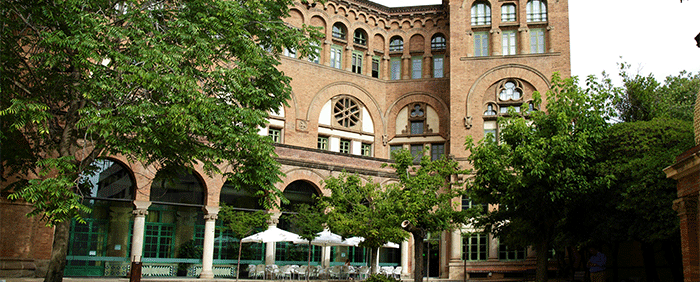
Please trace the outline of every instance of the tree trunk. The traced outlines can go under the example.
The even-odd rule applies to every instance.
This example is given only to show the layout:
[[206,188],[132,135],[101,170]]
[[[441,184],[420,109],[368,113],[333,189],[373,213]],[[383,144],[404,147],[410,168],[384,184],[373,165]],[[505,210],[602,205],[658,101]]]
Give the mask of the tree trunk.
[[379,248],[373,248],[370,248],[370,273],[372,274],[376,274],[379,272],[378,263],[378,252]]
[[614,279],[611,281],[618,281],[619,275],[618,257],[620,246],[620,241],[616,241],[612,243],[611,252],[607,257],[607,270],[609,274],[608,278]]
[[424,239],[423,232],[419,231],[411,232],[413,236],[414,240],[414,282],[423,282],[423,261],[424,243]]
[[[238,256],[237,261],[236,277],[236,281],[238,282],[239,281],[240,267],[240,263],[242,251],[242,240],[239,240]],[[250,274],[249,275],[250,277]]]
[[67,250],[68,246],[71,220],[66,220],[56,224],[54,231],[54,239],[48,268],[44,282],[62,282],[64,271],[66,263]]
[[646,281],[651,282],[658,282],[659,280],[656,263],[655,259],[654,248],[653,243],[641,242],[641,246],[644,264],[646,275]]
[[537,245],[536,250],[537,254],[536,261],[536,281],[541,282],[548,282],[548,255],[549,245],[547,240],[541,240]]

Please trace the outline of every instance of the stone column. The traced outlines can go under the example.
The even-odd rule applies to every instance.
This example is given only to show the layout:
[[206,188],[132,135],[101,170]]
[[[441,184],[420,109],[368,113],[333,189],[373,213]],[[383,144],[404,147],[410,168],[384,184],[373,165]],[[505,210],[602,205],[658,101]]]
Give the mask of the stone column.
[[500,56],[502,53],[502,37],[501,30],[497,28],[490,30],[491,37],[490,44],[491,56]]
[[401,79],[410,79],[411,77],[411,67],[412,63],[411,60],[411,56],[408,54],[404,54],[402,57],[402,67],[401,65],[402,71],[401,69],[402,74]]
[[405,240],[401,242],[401,258],[402,274],[408,275],[410,273],[409,270],[409,244],[408,240]]
[[488,235],[489,243],[488,260],[491,261],[497,261],[498,259],[498,240],[493,234],[489,233]]
[[461,235],[462,236],[461,230],[457,229],[458,230],[454,230],[451,232],[450,257],[450,261],[459,261],[463,258],[462,257]]
[[546,52],[550,52],[550,53],[555,51],[554,46],[554,27],[552,26],[547,26],[546,30],[545,39],[545,45],[547,48]]
[[148,208],[152,203],[149,201],[133,201],[135,208],[132,213],[134,214],[134,221],[132,238],[131,259],[131,274],[130,272],[131,281],[140,281],[141,272],[143,247],[144,239],[146,216],[148,213]]
[[422,78],[433,78],[433,68],[432,59],[433,55],[429,53],[425,55],[424,54],[423,61]]
[[386,55],[382,57],[382,62],[380,66],[380,78],[384,79],[385,80],[389,80],[390,78],[391,67],[390,64],[390,56]]
[[214,278],[213,269],[213,260],[214,248],[215,230],[216,220],[218,217],[219,207],[214,207],[208,206],[204,208],[206,213],[204,216],[205,224],[203,244],[202,271],[199,278],[205,279],[209,279]]
[[[354,49],[353,47],[349,45],[344,48],[345,49],[345,53],[342,60],[345,64],[343,69],[344,69],[347,71],[352,71],[352,58]],[[341,67],[343,67],[342,63],[341,62]]]

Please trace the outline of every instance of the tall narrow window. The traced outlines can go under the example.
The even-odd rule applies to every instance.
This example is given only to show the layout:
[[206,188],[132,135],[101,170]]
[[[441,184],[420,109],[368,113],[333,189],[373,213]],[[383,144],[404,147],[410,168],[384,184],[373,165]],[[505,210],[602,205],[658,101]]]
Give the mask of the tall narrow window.
[[373,56],[372,61],[372,77],[377,78],[379,78],[380,70],[380,58],[377,56]]
[[353,50],[352,57],[352,62],[351,71],[354,73],[362,74],[363,55],[362,52],[354,51]]
[[320,63],[320,56],[321,48],[316,43],[312,42],[313,43],[310,43],[313,49],[311,53],[309,54],[308,58],[310,62],[317,63],[317,64]]
[[393,157],[393,153],[402,149],[403,149],[403,145],[390,145],[390,154],[389,154],[392,159]]
[[501,21],[504,22],[515,22],[516,20],[516,6],[513,4],[505,4],[500,7],[502,8],[501,15]]
[[444,143],[438,143],[436,144],[431,144],[431,159],[434,161],[439,159],[443,157],[445,153],[445,147]]
[[392,52],[396,52],[403,51],[403,42],[402,38],[397,36],[398,37],[393,37],[390,42],[389,51]]
[[317,147],[318,149],[323,150],[328,150],[329,148],[329,137],[325,136],[319,136],[318,138]]
[[346,139],[341,139],[340,142],[340,147],[339,152],[341,153],[350,154],[351,150],[351,141]]
[[421,144],[414,144],[410,145],[410,150],[413,157],[413,163],[419,163],[422,156],[423,156],[422,153],[424,149],[424,146]]
[[471,25],[491,25],[491,11],[490,7],[487,3],[483,2],[478,2],[472,5],[471,12]]
[[296,58],[296,51],[293,49],[285,48],[284,52],[283,50],[283,55],[286,56],[293,58]]
[[488,104],[486,109],[484,113],[485,116],[495,116],[497,113],[495,109],[495,105],[493,104]]
[[401,79],[401,58],[399,57],[392,57],[390,61],[391,73],[391,80],[397,80]]
[[275,143],[280,143],[282,142],[281,137],[282,139],[281,133],[281,129],[277,128],[269,128],[268,132],[268,136],[272,138],[272,141]]
[[502,35],[502,39],[503,49],[502,48],[503,55],[515,55],[517,50],[516,45],[516,31],[512,30],[506,30],[508,31],[503,31]]
[[489,56],[489,47],[488,49],[489,44],[488,33],[486,32],[476,32],[478,33],[474,33],[474,56]]
[[538,29],[531,29],[530,32],[530,37],[531,53],[545,53],[545,40],[544,29],[540,28],[536,28]]
[[371,144],[366,143],[362,143],[361,152],[362,156],[370,156],[372,155],[372,151],[371,148],[372,148]]
[[547,9],[545,1],[537,0],[528,1],[526,6],[527,22],[543,22],[547,21]]
[[422,78],[422,57],[418,56],[416,56],[412,58],[412,78],[414,79],[418,79]]
[[444,56],[440,55],[435,55],[433,58],[433,77],[436,78],[443,78],[444,76]]
[[334,68],[341,69],[342,55],[342,47],[337,45],[333,45],[331,46],[330,59],[330,66]]

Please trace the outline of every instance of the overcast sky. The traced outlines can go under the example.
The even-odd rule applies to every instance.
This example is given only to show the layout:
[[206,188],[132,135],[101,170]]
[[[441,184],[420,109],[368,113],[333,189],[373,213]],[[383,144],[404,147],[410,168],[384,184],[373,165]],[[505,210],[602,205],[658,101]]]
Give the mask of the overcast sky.
[[[617,76],[617,63],[624,61],[631,64],[633,73],[639,71],[644,74],[652,73],[661,80],[669,75],[677,75],[682,69],[695,73],[700,72],[700,50],[693,39],[700,31],[700,0],[687,0],[682,3],[678,0],[569,0],[571,42],[572,74],[583,78],[590,74],[598,75],[604,70],[612,75]],[[373,1],[390,7],[441,4],[441,0],[375,0]]]

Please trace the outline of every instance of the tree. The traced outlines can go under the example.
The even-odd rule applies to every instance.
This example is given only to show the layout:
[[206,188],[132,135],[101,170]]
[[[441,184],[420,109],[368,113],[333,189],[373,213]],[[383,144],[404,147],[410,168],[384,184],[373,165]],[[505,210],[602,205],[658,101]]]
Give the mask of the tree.
[[[396,204],[388,196],[388,192],[370,178],[365,182],[358,176],[344,173],[337,177],[330,177],[324,181],[326,189],[331,190],[331,196],[322,198],[321,203],[328,212],[328,226],[334,231],[346,237],[355,236],[363,237],[364,241],[359,245],[370,249],[370,259],[371,273],[378,273],[378,251],[380,247],[388,242],[399,242],[404,240],[408,235],[400,226],[402,219],[392,212],[392,206]],[[384,187],[389,190],[393,187]]]
[[96,158],[108,155],[123,155],[148,165],[191,167],[195,163],[201,164],[209,174],[224,173],[229,181],[244,188],[264,188],[258,192],[270,207],[282,193],[271,185],[279,180],[280,172],[270,140],[257,134],[259,127],[265,126],[267,113],[279,109],[290,96],[290,79],[276,68],[279,54],[286,47],[306,55],[312,50],[309,34],[316,38],[316,31],[290,27],[281,20],[287,16],[291,0],[238,1],[208,0],[184,1],[92,0],[42,1],[14,0],[0,3],[2,20],[0,61],[2,73],[0,77],[0,104],[2,156],[2,181],[10,181],[11,199],[24,200],[34,205],[33,215],[41,215],[48,225],[56,226],[53,249],[46,281],[60,281],[64,268],[70,220],[79,217],[79,211],[88,211],[77,188],[82,176],[93,170],[90,165]]
[[[537,253],[537,281],[547,281],[547,254],[557,236],[562,233],[572,206],[591,193],[609,185],[611,177],[597,172],[594,165],[597,155],[597,144],[601,142],[607,125],[606,118],[612,114],[606,107],[607,91],[596,91],[604,88],[591,79],[587,80],[591,89],[586,91],[577,86],[577,78],[562,79],[555,73],[552,78],[551,87],[547,94],[546,111],[532,111],[521,115],[512,110],[508,113],[510,117],[500,117],[498,123],[500,134],[482,139],[477,145],[468,138],[466,145],[471,154],[468,159],[473,164],[474,174],[468,186],[470,198],[480,203],[498,205],[498,209],[477,217],[474,223],[497,236],[501,242],[514,247],[534,246]],[[534,93],[535,103],[539,104],[541,99],[539,93]]]
[[[293,230],[303,239],[308,241],[307,267],[310,267],[312,244],[311,246],[311,241],[319,235],[317,234],[324,230],[327,220],[327,215],[321,210],[319,206],[311,206],[307,204],[301,204],[296,207],[296,212],[290,215],[289,216],[291,225],[293,226]],[[307,268],[306,280],[308,281],[310,275]]]
[[432,162],[428,156],[423,156],[418,165],[414,165],[414,156],[407,150],[400,150],[392,153],[395,163],[390,164],[395,170],[399,183],[390,184],[388,191],[388,197],[393,204],[393,213],[400,219],[405,230],[412,234],[414,239],[414,282],[420,282],[423,278],[423,264],[424,240],[430,232],[439,232],[457,228],[469,218],[466,211],[456,211],[454,200],[462,195],[464,191],[462,184],[452,179],[456,176],[468,172],[459,168],[459,164],[454,160],[443,158]]
[[657,81],[655,77],[651,74],[644,76],[638,73],[634,75],[629,73],[630,65],[626,63],[619,63],[620,69],[619,75],[622,78],[623,86],[619,91],[615,91],[614,104],[618,111],[622,122],[649,121],[654,118],[661,117],[685,120],[689,121],[693,121],[693,107],[695,103],[697,93],[700,89],[700,75],[682,71],[676,76],[667,76],[662,84]]
[[222,204],[220,209],[219,216],[224,223],[225,227],[232,231],[232,232],[239,240],[237,265],[236,274],[236,281],[238,281],[240,270],[240,264],[242,248],[242,239],[247,236],[252,234],[256,230],[261,229],[266,227],[271,214],[264,211],[257,211],[253,212],[245,211],[237,211],[232,207]]

